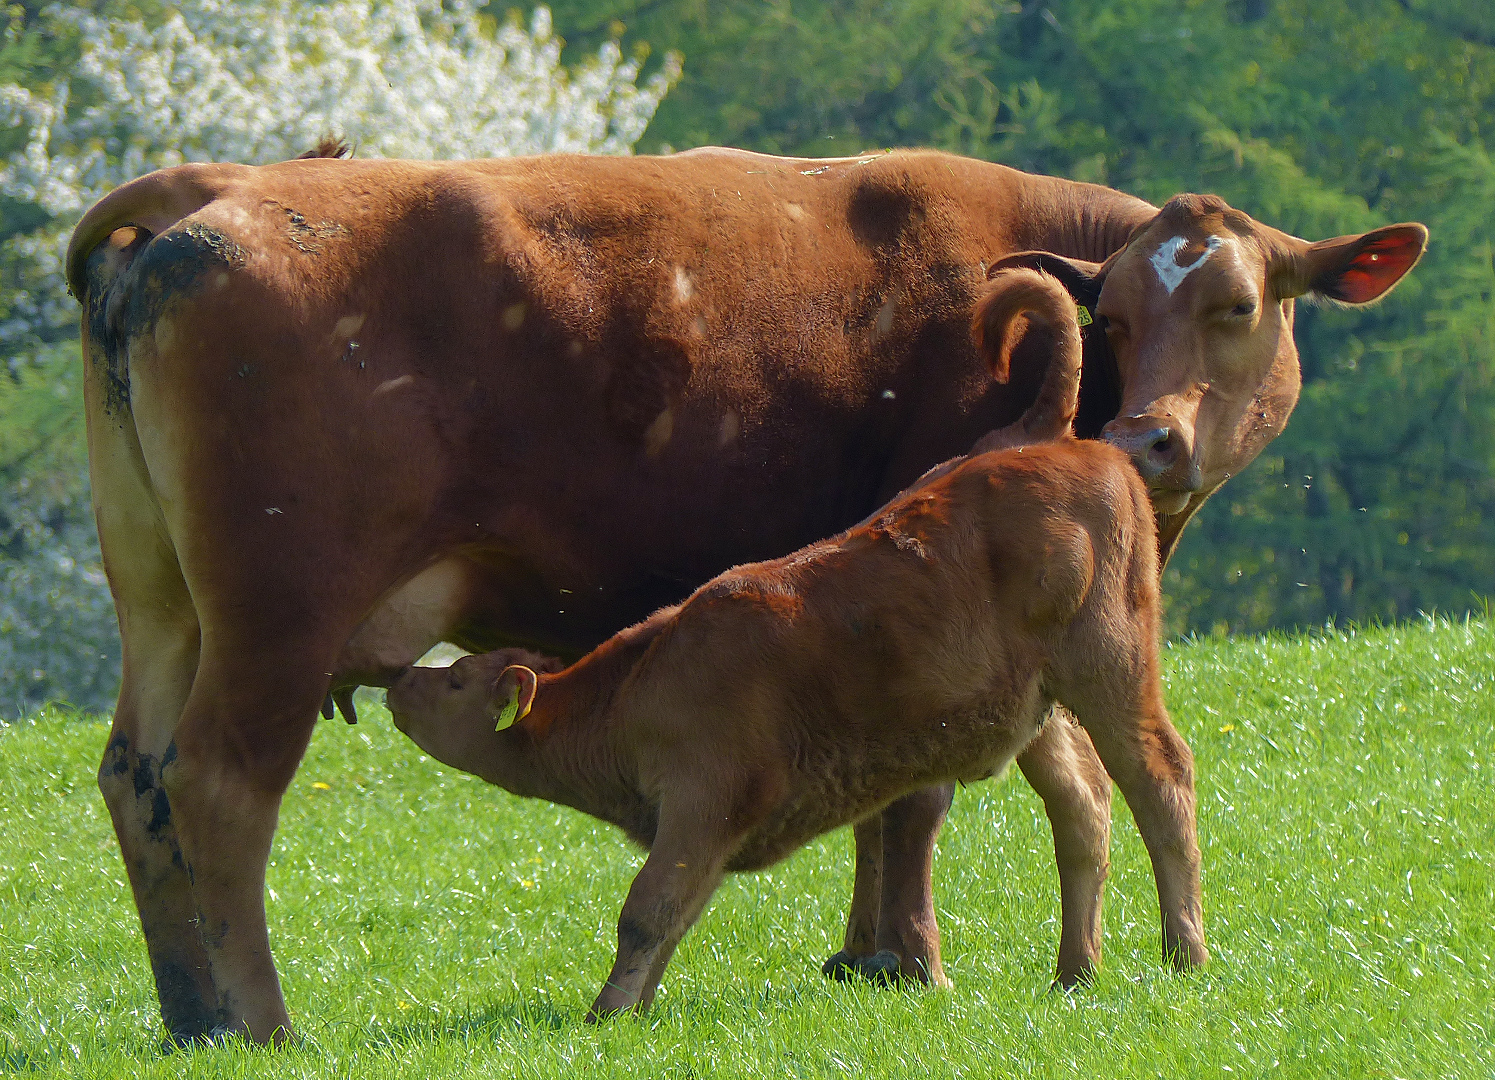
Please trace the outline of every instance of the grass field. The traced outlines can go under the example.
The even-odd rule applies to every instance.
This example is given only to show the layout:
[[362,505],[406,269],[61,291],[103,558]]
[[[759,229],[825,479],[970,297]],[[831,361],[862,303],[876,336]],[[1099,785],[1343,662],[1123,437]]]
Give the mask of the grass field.
[[612,961],[616,915],[640,857],[609,828],[552,806],[523,802],[422,758],[374,707],[356,728],[323,722],[285,803],[270,877],[272,938],[301,1042],[279,1053],[234,1047],[165,1052],[145,952],[112,834],[93,776],[107,725],[54,713],[0,731],[0,1074],[118,1077],[735,1076],[1304,1077],[1490,1077],[1495,1074],[1495,626],[1433,623],[1354,633],[1177,643],[1167,651],[1168,702],[1197,759],[1211,968],[1197,977],[1173,977],[1160,968],[1156,896],[1144,850],[1118,797],[1104,970],[1095,987],[1070,995],[1048,992],[1059,913],[1049,831],[1037,800],[1017,773],[960,792],[939,848],[936,889],[952,993],[831,985],[817,969],[838,944],[850,882],[850,831],[835,833],[770,872],[731,879],[677,954],[649,1017],[587,1028],[580,1019]]

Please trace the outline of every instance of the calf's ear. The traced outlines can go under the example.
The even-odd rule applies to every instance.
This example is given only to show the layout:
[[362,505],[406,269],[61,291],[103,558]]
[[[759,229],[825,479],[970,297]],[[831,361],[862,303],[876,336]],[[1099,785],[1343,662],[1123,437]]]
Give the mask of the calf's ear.
[[1364,234],[1338,237],[1309,245],[1288,260],[1286,272],[1277,276],[1278,295],[1285,297],[1303,295],[1348,304],[1364,304],[1381,298],[1416,264],[1426,247],[1429,231],[1421,224],[1405,223],[1386,226]]
[[1105,265],[1082,260],[1073,259],[1042,251],[1026,251],[1004,256],[991,265],[987,272],[988,280],[1003,270],[1015,268],[1035,269],[1050,274],[1062,283],[1081,308],[1087,309],[1081,321],[1092,315],[1105,279]]
[[1017,268],[1035,269],[1052,275],[1064,285],[1076,302],[1082,335],[1083,360],[1078,412],[1073,427],[1079,438],[1097,438],[1105,425],[1119,414],[1121,403],[1121,384],[1116,360],[1104,331],[1104,320],[1095,318],[1095,308],[1108,272],[1122,252],[1124,247],[1101,264],[1040,251],[1019,252],[999,259],[988,270],[988,278],[1006,269]]
[[496,721],[495,731],[502,730],[523,719],[530,712],[537,690],[537,674],[531,669],[521,665],[512,665],[504,669],[494,683],[490,694],[488,707],[490,717]]

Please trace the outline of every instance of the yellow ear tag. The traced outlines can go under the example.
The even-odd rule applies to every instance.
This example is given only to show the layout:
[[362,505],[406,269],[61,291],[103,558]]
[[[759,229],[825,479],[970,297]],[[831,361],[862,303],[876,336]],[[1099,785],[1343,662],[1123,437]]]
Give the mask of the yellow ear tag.
[[512,689],[509,699],[498,715],[495,731],[500,731],[510,727],[515,723],[518,717],[518,708],[519,688],[516,684]]
[[1077,324],[1081,327],[1092,325],[1093,319],[1090,311],[1087,307],[1077,304]]

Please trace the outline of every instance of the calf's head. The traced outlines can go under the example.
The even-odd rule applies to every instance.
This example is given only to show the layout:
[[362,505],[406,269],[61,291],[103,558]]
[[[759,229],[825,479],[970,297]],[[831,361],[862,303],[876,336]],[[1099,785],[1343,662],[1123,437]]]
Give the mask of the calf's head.
[[560,671],[561,662],[520,649],[502,649],[490,653],[464,657],[445,668],[410,667],[403,670],[388,688],[386,700],[397,728],[438,759],[450,761],[443,744],[475,729],[500,730],[524,718],[534,701],[539,673]]
[[1419,224],[1391,225],[1363,234],[1310,243],[1261,224],[1213,196],[1180,195],[1134,232],[1125,247],[1101,265],[1028,252],[999,260],[992,272],[1014,265],[1036,266],[1059,276],[1096,321],[1087,333],[1079,435],[1103,438],[1127,452],[1149,488],[1159,524],[1160,557],[1166,562],[1186,522],[1213,490],[1246,467],[1285,426],[1300,390],[1300,369],[1292,332],[1295,297],[1359,305],[1379,299],[1413,266],[1426,246],[1427,230]]

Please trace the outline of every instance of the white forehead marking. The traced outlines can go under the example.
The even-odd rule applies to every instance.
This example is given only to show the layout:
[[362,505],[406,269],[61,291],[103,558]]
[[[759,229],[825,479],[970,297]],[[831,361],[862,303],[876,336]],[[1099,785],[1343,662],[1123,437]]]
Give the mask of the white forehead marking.
[[1149,259],[1168,294],[1171,295],[1187,276],[1206,262],[1212,254],[1226,242],[1220,237],[1212,235],[1207,238],[1204,252],[1191,265],[1181,266],[1176,263],[1176,256],[1188,242],[1183,236],[1176,236],[1162,244]]

